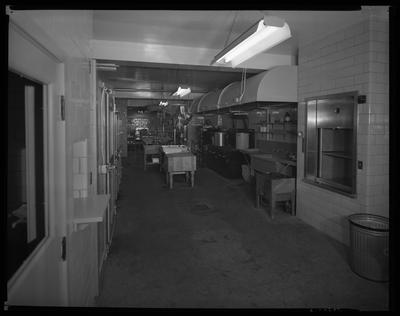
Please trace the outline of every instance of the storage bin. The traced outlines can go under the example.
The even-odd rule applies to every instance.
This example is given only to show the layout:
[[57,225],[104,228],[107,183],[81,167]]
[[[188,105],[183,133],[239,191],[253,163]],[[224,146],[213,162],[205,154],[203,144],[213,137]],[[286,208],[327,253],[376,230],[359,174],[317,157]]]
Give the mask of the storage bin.
[[388,218],[381,216],[369,214],[353,214],[348,217],[350,225],[350,267],[355,273],[367,279],[375,281],[388,281],[389,275],[389,222]]

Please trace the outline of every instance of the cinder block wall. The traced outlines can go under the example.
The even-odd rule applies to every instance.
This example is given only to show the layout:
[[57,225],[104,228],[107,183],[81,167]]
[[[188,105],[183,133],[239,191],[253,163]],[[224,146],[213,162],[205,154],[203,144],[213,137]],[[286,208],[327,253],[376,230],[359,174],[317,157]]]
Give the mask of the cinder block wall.
[[305,133],[305,98],[357,90],[359,94],[367,96],[367,104],[358,104],[357,159],[363,162],[363,170],[357,170],[357,198],[352,198],[317,187],[303,182],[304,174],[304,154],[301,150],[301,139],[298,140],[297,197],[297,216],[311,225],[343,243],[348,244],[348,225],[347,216],[353,213],[364,212],[388,216],[388,205],[389,187],[388,183],[389,149],[389,119],[388,115],[389,107],[389,73],[389,56],[388,17],[368,15],[364,21],[342,30],[328,35],[316,41],[299,47],[298,86],[299,105],[298,114],[298,131]]

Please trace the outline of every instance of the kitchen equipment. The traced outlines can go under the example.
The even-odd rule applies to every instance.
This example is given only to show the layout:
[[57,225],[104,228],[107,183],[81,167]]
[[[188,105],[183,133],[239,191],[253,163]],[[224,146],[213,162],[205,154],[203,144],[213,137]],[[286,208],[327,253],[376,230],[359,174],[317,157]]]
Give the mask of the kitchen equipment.
[[221,147],[225,145],[225,132],[215,132],[214,135],[214,143],[212,143],[216,146],[217,146]]
[[236,136],[236,149],[245,149],[249,148],[249,134],[247,133],[237,133]]
[[241,167],[245,162],[243,155],[240,151],[227,146],[219,147],[215,146],[211,146],[206,153],[205,160],[206,166],[211,169],[215,171],[224,177],[232,179],[242,178],[242,169]]

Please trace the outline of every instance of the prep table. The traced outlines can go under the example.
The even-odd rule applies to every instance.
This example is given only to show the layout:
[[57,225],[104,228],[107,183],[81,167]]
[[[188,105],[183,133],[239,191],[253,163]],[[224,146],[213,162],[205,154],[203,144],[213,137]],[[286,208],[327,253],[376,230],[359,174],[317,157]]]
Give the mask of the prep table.
[[161,146],[162,158],[162,168],[166,174],[166,182],[171,189],[173,186],[173,176],[177,174],[186,174],[186,180],[189,181],[189,177],[192,188],[194,185],[194,175],[196,168],[196,156],[192,153],[189,150],[186,146],[172,145],[167,146]]
[[291,214],[295,216],[295,172],[296,162],[294,161],[281,158],[272,154],[266,154],[258,153],[250,155],[251,159],[251,167],[254,171],[256,179],[256,207],[260,208],[260,201],[263,196],[268,199],[270,208],[270,215],[273,220],[274,217],[275,203],[281,201],[286,201],[286,207],[290,203]]

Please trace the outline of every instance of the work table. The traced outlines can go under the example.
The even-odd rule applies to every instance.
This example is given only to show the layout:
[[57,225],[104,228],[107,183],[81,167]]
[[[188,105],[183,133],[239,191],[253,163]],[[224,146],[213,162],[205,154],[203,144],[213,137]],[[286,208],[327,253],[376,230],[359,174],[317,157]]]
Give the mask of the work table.
[[172,190],[173,184],[173,176],[177,174],[185,174],[188,183],[190,177],[190,183],[193,188],[194,184],[194,175],[196,168],[196,159],[195,155],[191,152],[187,146],[181,145],[168,145],[166,146],[161,146],[162,158],[162,162],[159,168],[164,170],[166,174],[166,182]]
[[261,172],[281,172],[287,175],[295,176],[295,169],[297,165],[296,161],[285,158],[277,154],[269,153],[264,153],[255,147],[251,149],[241,149],[240,151],[249,157],[248,162],[251,169],[260,171]]
[[284,201],[287,208],[290,206],[290,213],[295,216],[295,189],[296,167],[296,161],[284,158],[276,154],[264,153],[254,150],[245,152],[250,156],[250,168],[254,171],[256,182],[256,206],[258,209],[261,205],[262,196],[268,199],[270,215],[273,220],[274,216],[276,202]]

